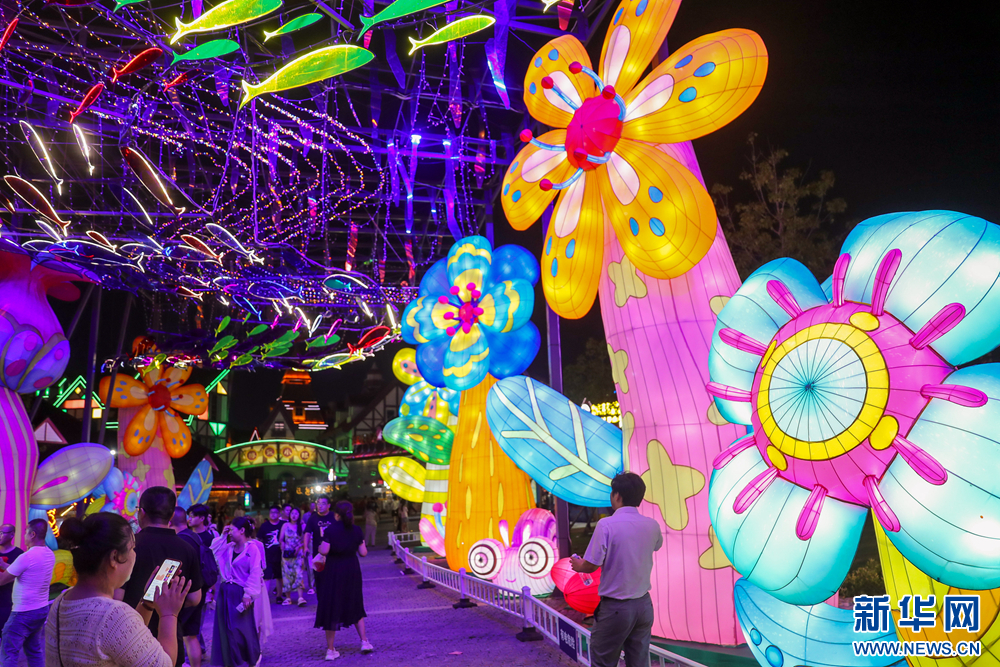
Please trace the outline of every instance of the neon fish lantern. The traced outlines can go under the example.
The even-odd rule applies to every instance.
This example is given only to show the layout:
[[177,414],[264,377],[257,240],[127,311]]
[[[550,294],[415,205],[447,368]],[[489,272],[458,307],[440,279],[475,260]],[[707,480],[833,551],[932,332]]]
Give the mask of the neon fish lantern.
[[366,64],[374,58],[374,54],[366,49],[351,45],[336,45],[316,50],[300,57],[285,65],[262,83],[255,85],[242,81],[244,96],[240,104],[240,109],[254,98],[262,94],[278,92],[307,85],[343,74]]
[[409,36],[411,48],[407,55],[411,55],[419,49],[428,45],[442,44],[466,37],[487,28],[495,23],[496,19],[491,16],[478,15],[464,17],[439,29],[426,38],[419,40]]
[[[1000,459],[993,437],[1000,412],[1000,365],[988,364],[955,369],[991,350],[1000,338],[1000,228],[979,218],[945,211],[889,214],[863,222],[849,235],[831,278],[821,287],[802,264],[786,259],[773,261],[752,274],[720,313],[708,364],[719,411],[730,421],[753,426],[754,434],[739,440],[716,458],[708,505],[721,549],[748,581],[782,602],[804,606],[823,601],[838,589],[850,566],[869,507],[891,544],[913,565],[947,586],[978,590],[1000,588],[1000,480],[995,473]],[[743,540],[745,530],[768,538]]]
[[173,52],[170,67],[182,61],[194,61],[210,59],[224,56],[239,50],[239,44],[233,40],[225,39],[217,39],[199,45],[193,49],[183,53],[177,52]]
[[323,15],[319,13],[310,13],[298,17],[280,26],[274,31],[264,31],[264,40],[265,42],[276,36],[280,36],[309,26],[323,18]]
[[186,35],[206,32],[212,32],[222,30],[261,18],[280,8],[283,0],[227,0],[204,13],[191,23],[183,24],[178,16],[175,20],[177,31],[170,39],[170,44],[173,44]]
[[399,18],[444,4],[450,0],[397,0],[386,8],[372,17],[360,17],[363,28],[359,32],[359,36],[367,32],[375,25],[379,23]]
[[44,141],[35,128],[23,120],[19,122],[20,127],[34,154],[43,168],[50,177],[55,181],[57,192],[61,194],[61,188],[63,181],[56,174],[54,165],[49,155]]

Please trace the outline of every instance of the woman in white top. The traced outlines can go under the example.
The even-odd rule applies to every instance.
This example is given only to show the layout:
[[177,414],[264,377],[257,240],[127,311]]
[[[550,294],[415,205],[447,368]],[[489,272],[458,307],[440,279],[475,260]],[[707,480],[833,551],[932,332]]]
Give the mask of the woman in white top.
[[216,603],[211,662],[212,667],[254,667],[260,658],[260,641],[255,617],[252,608],[254,599],[261,595],[263,576],[260,554],[250,543],[254,533],[252,522],[244,516],[234,518],[233,523],[224,529],[223,534],[213,540],[211,547],[218,565],[220,581]]
[[[261,592],[253,599],[253,609],[259,637],[261,647],[273,632],[274,628],[269,598],[263,578],[259,587]],[[247,543],[258,552],[262,567],[262,572],[267,568],[266,551],[262,542],[256,538],[251,540]]]
[[[128,521],[119,515],[98,512],[82,521],[72,517],[62,523],[59,540],[61,546],[70,550],[78,578],[77,584],[60,595],[50,609],[46,626],[46,664],[55,667],[174,667],[177,649],[177,616],[190,589],[190,582],[179,576],[155,595],[151,610],[140,604],[141,612],[114,598],[114,591],[124,586],[130,577],[135,563],[134,536]],[[158,638],[154,638],[146,625],[154,608],[160,616]]]

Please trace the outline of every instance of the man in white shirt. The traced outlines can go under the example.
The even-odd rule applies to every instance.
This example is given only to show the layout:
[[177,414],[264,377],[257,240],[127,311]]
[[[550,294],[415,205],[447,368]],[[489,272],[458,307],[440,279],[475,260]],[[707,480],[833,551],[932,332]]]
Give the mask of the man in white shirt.
[[29,549],[10,565],[0,564],[0,585],[14,582],[12,597],[13,603],[12,612],[4,628],[0,645],[0,666],[5,667],[17,667],[20,651],[23,646],[29,667],[44,667],[44,626],[48,615],[49,599],[48,594],[55,562],[54,552],[45,544],[49,524],[43,519],[36,519],[29,522],[25,532],[25,543]]
[[613,515],[598,521],[584,558],[573,555],[570,565],[575,572],[590,573],[602,568],[598,591],[601,599],[594,615],[596,623],[591,632],[591,667],[617,667],[623,648],[627,667],[648,667],[650,638],[654,615],[650,594],[653,553],[662,547],[663,537],[659,524],[653,519],[640,515],[637,509],[644,497],[646,488],[642,478],[634,473],[621,473],[612,480],[610,498]]

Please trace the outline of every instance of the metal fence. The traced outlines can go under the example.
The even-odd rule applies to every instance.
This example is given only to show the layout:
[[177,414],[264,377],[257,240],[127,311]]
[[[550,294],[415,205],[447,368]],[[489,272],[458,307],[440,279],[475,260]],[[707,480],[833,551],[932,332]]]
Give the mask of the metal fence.
[[[426,557],[415,556],[404,544],[420,542],[419,532],[389,533],[389,545],[406,574],[419,574],[423,580],[417,587],[428,588],[440,585],[459,593],[461,599],[452,606],[456,608],[474,607],[481,603],[503,611],[521,619],[522,631],[516,636],[522,641],[547,640],[557,645],[569,656],[582,665],[590,667],[590,630],[579,625],[532,596],[526,586],[521,592],[504,588],[469,575],[462,569],[457,572],[431,564]],[[688,667],[706,667],[700,663],[655,646],[650,646],[650,667],[664,667],[668,665],[684,665]]]

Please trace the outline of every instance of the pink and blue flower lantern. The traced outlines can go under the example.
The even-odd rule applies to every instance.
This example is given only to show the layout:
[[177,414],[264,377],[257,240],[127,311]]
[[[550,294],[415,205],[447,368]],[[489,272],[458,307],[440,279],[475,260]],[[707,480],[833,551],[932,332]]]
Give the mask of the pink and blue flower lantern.
[[537,261],[528,251],[513,245],[502,246],[494,251],[489,241],[480,235],[463,238],[452,247],[447,257],[434,264],[421,281],[418,299],[408,305],[403,315],[402,334],[407,343],[418,344],[416,357],[417,365],[425,380],[432,385],[460,391],[477,386],[489,375],[499,379],[522,373],[534,359],[540,346],[540,334],[530,319],[534,304],[534,286],[540,277]]
[[709,499],[710,516],[723,551],[746,580],[783,602],[803,606],[824,601],[837,591],[850,567],[868,509],[900,552],[919,569],[948,586],[980,590],[1000,587],[1000,452],[995,435],[1000,418],[1000,364],[987,364],[958,369],[1000,344],[1000,227],[975,217],[944,211],[884,215],[861,223],[849,236],[830,279],[822,287],[801,263],[786,258],[771,262],[752,274],[719,314],[709,360],[712,394],[723,417],[753,429],[715,459]]

